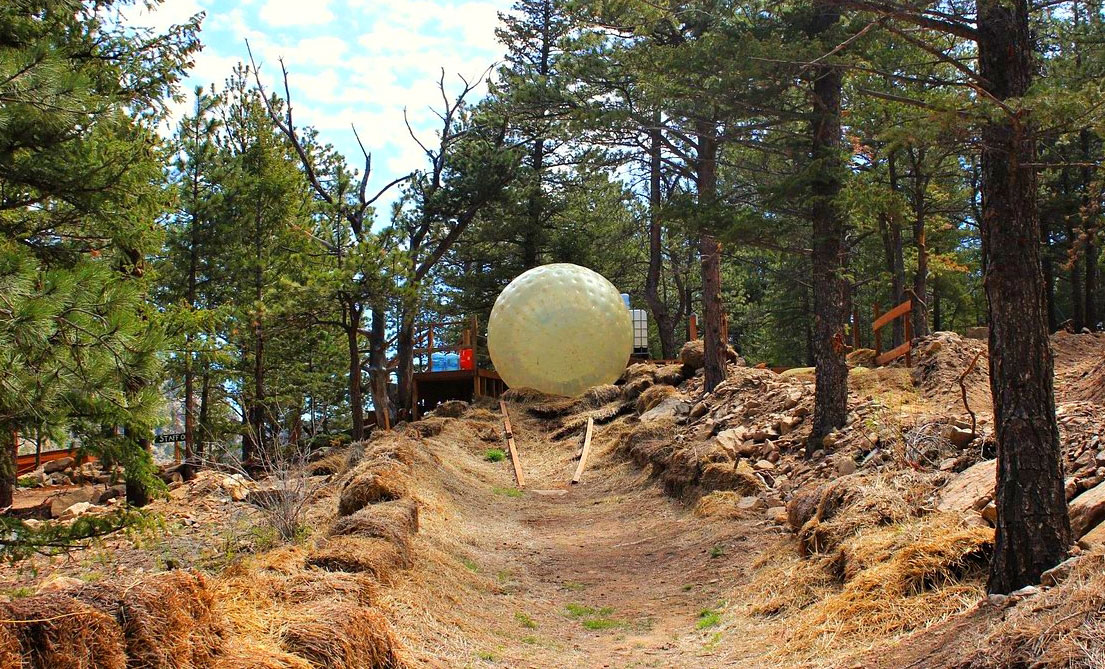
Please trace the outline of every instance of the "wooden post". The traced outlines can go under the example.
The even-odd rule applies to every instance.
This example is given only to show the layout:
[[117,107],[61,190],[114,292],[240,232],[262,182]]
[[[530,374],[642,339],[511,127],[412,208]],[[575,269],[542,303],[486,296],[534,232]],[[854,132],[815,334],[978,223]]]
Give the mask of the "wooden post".
[[903,318],[904,322],[904,327],[905,343],[907,346],[905,354],[906,364],[907,369],[911,367],[911,341],[913,337],[912,326],[912,321],[911,314],[907,313]]
[[697,317],[695,313],[691,313],[688,318],[688,340],[694,341],[698,339]]
[[499,403],[501,411],[503,415],[505,434],[518,488],[524,487],[524,477],[513,434],[506,402],[500,399]]
[[588,417],[587,425],[583,445],[578,464],[571,482],[573,484],[579,484],[586,465],[592,439],[593,429],[593,417]]

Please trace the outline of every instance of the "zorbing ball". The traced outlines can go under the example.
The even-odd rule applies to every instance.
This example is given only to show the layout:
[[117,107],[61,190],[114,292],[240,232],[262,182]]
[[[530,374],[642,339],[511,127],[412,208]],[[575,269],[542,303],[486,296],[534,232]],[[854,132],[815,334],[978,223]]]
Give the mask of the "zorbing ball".
[[632,352],[632,328],[630,314],[616,287],[598,273],[575,264],[559,263],[533,268],[516,277],[499,295],[492,310],[488,326],[488,347],[494,366],[507,385],[513,388],[529,387],[549,394],[576,396],[592,386],[613,383],[622,373]]

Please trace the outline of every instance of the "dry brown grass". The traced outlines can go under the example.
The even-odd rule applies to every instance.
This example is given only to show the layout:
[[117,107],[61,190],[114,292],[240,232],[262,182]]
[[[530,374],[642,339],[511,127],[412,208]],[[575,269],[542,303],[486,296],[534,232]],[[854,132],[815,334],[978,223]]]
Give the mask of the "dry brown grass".
[[355,534],[362,536],[384,538],[399,543],[409,543],[410,535],[418,531],[419,523],[418,504],[410,498],[369,505],[349,516],[339,518],[330,529],[330,536]]
[[234,639],[226,651],[216,661],[213,669],[314,669],[313,665],[307,660],[279,649],[269,647],[249,639]]
[[389,583],[397,570],[411,566],[411,558],[408,546],[398,545],[385,539],[351,536],[338,536],[325,540],[317,547],[308,552],[306,565],[329,571],[368,574],[382,583]]
[[321,475],[339,475],[345,472],[349,465],[349,453],[344,450],[330,453],[316,461],[309,463],[307,468],[309,473],[316,476]]
[[694,515],[701,518],[715,518],[732,520],[742,518],[748,515],[737,507],[742,495],[732,491],[717,490],[705,495],[699,499],[693,510]]
[[[6,604],[0,604],[0,618],[9,640],[5,645],[8,649],[4,656],[11,664],[4,666],[16,668],[26,666],[35,668],[66,669],[127,669],[123,632],[114,618],[65,594],[54,592],[16,600]],[[22,660],[13,654],[10,641],[14,636],[21,647]]]
[[642,414],[650,410],[658,405],[664,400],[678,392],[675,388],[670,385],[656,385],[648,388],[642,392],[636,401],[636,410],[638,414]]
[[399,669],[405,665],[396,653],[396,642],[387,622],[379,612],[339,600],[317,602],[303,609],[286,622],[282,642],[285,649],[310,661],[314,666],[326,669]]
[[400,463],[389,458],[375,458],[360,467],[344,487],[340,495],[338,511],[339,515],[346,516],[353,514],[371,504],[396,500],[406,496],[409,490],[408,479],[405,469]]
[[[20,669],[22,665],[21,655],[19,641],[10,624],[0,624],[0,669]],[[5,611],[1,606],[0,611]]]
[[1061,584],[1017,606],[989,633],[981,653],[969,659],[970,666],[982,669],[1013,667],[1096,669],[1105,666],[1105,557],[1100,552],[1084,556]]
[[[974,606],[983,595],[984,573],[993,539],[993,529],[966,526],[957,514],[935,514],[903,523],[866,529],[846,540],[839,555],[802,558],[792,555],[768,558],[758,565],[752,585],[739,595],[743,600],[754,602],[747,611],[754,616],[771,616],[777,624],[780,642],[770,655],[781,661],[822,659],[897,636],[933,623]],[[841,571],[838,561],[840,555],[851,555],[854,567],[848,579],[841,585]]]
[[186,667],[190,668],[209,667],[222,649],[225,632],[224,620],[215,611],[214,596],[202,574],[183,570],[156,574],[129,585],[101,583],[84,586],[68,593],[78,600],[114,617],[123,632],[129,666],[155,668]]

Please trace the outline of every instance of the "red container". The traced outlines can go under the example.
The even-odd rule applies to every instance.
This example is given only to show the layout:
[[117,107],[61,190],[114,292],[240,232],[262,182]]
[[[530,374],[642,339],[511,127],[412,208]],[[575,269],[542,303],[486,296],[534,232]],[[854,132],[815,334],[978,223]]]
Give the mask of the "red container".
[[461,370],[474,370],[474,350],[469,348],[460,350],[459,366]]

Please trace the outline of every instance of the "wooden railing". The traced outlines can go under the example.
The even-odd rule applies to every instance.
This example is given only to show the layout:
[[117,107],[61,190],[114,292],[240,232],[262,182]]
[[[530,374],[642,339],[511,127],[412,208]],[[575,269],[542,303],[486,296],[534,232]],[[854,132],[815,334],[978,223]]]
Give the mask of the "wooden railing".
[[[424,326],[424,330],[416,337],[416,347],[413,352],[415,356],[425,356],[427,360],[425,367],[426,371],[430,370],[430,360],[435,352],[459,352],[463,349],[477,349],[479,336],[478,317],[474,314],[462,319],[447,321],[437,321],[428,323]],[[441,344],[440,339],[444,329],[457,326],[463,326],[459,343],[455,344]],[[435,330],[436,330],[439,338],[435,342]]]
[[[878,304],[874,305],[874,314],[875,318],[872,327],[874,333],[876,357],[875,362],[879,365],[884,365],[905,355],[907,367],[911,366],[911,351],[912,325],[910,316],[912,309],[912,300],[908,300],[880,315]],[[891,324],[898,318],[904,317],[904,343],[884,353],[881,349],[881,335],[880,330],[887,325]]]

